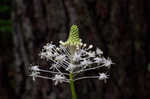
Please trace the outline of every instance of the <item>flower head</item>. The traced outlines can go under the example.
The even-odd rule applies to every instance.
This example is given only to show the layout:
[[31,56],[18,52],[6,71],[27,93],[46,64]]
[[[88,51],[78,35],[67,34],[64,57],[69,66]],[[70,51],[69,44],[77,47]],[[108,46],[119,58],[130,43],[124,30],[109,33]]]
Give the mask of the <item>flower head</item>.
[[[75,75],[78,74],[86,72],[86,71],[98,69],[103,67],[104,69],[105,67],[109,68],[113,63],[110,58],[107,58],[107,59],[103,57],[103,52],[98,48],[95,49],[97,50],[94,50],[93,45],[89,45],[82,43],[80,38],[79,37],[79,30],[77,26],[75,25],[74,24],[71,28],[69,36],[66,42],[62,42],[61,40],[59,46],[57,46],[51,42],[44,46],[42,50],[39,55],[43,59],[45,59],[51,63],[49,68],[48,69],[50,70],[44,70],[39,68],[39,66],[35,66],[31,67],[32,72],[30,76],[34,77],[33,78],[34,81],[36,76],[37,77],[48,79],[53,79],[51,80],[55,81],[55,85],[58,85],[56,84],[66,82],[70,81],[69,76],[71,74]],[[99,76],[87,76],[81,77],[75,76],[74,82],[80,79],[89,78],[97,78],[97,79],[106,81],[107,78],[108,80],[108,75],[107,75],[104,73],[100,73]],[[53,74],[55,76],[47,76],[49,77],[40,76],[40,72],[41,73],[44,72],[45,72]]]

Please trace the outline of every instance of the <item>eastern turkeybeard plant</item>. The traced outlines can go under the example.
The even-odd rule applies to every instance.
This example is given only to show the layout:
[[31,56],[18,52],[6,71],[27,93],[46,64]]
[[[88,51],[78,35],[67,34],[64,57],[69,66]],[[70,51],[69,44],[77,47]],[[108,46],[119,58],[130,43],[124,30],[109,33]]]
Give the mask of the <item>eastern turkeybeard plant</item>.
[[[69,83],[71,88],[72,96],[73,99],[76,99],[76,94],[74,84],[76,81],[84,79],[88,79],[92,78],[100,80],[104,80],[105,83],[108,78],[108,75],[105,73],[100,73],[94,76],[79,76],[79,74],[93,70],[101,68],[108,68],[108,70],[113,63],[110,58],[107,58],[103,57],[103,53],[101,49],[97,48],[93,51],[94,50],[93,45],[87,45],[81,42],[83,41],[79,38],[79,30],[77,26],[76,25],[72,25],[68,39],[66,42],[61,41],[59,42],[59,46],[54,45],[56,44],[50,43],[46,44],[43,48],[39,55],[41,58],[51,62],[50,67],[46,69],[41,69],[40,66],[36,65],[35,66],[31,66],[30,70],[31,72],[30,76],[35,80],[36,78],[51,79],[53,82],[54,80],[54,85],[57,85],[63,83]],[[44,76],[40,75],[45,72],[48,73],[50,73],[50,75]]]

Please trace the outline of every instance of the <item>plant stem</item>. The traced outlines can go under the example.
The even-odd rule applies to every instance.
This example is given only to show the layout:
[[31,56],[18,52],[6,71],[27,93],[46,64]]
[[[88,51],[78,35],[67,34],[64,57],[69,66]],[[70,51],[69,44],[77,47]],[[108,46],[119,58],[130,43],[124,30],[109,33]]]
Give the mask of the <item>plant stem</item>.
[[71,72],[69,76],[70,78],[70,86],[72,94],[72,99],[77,99],[75,88],[73,78],[73,74]]

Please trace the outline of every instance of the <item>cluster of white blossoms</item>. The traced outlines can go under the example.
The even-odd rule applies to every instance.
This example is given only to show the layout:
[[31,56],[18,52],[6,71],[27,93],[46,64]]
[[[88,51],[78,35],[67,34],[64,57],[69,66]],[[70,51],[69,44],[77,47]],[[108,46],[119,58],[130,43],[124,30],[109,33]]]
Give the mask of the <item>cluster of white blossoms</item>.
[[[70,77],[69,79],[70,72],[74,77],[73,81],[77,81],[82,79],[95,78],[97,79],[106,81],[108,79],[108,75],[105,73],[99,73],[99,75],[93,76],[85,76],[81,77],[77,76],[81,73],[88,72],[88,71],[98,69],[103,67],[104,68],[108,68],[108,70],[113,63],[110,58],[107,58],[103,57],[103,53],[101,49],[97,48],[94,51],[93,45],[91,45],[87,46],[87,45],[82,43],[81,40],[76,44],[70,44],[69,46],[64,42],[60,41],[58,46],[52,43],[49,43],[43,47],[43,48],[39,55],[40,55],[41,59],[45,59],[51,63],[49,68],[45,69],[44,70],[39,67],[41,66],[33,66],[29,69],[32,71],[30,75],[31,76],[32,76],[34,81],[37,77],[39,78],[50,79],[54,81],[56,86],[59,83],[63,83],[65,82],[70,83]],[[45,72],[50,73],[50,75],[46,76],[42,76],[41,73],[42,73]]]

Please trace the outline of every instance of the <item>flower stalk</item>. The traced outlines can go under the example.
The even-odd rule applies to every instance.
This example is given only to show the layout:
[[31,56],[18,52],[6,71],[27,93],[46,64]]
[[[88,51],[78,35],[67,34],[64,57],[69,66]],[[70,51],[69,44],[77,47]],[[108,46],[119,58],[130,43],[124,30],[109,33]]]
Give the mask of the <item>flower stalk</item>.
[[70,87],[72,94],[72,99],[77,99],[77,97],[75,87],[74,82],[74,78],[72,73],[71,72],[69,76],[70,80]]

